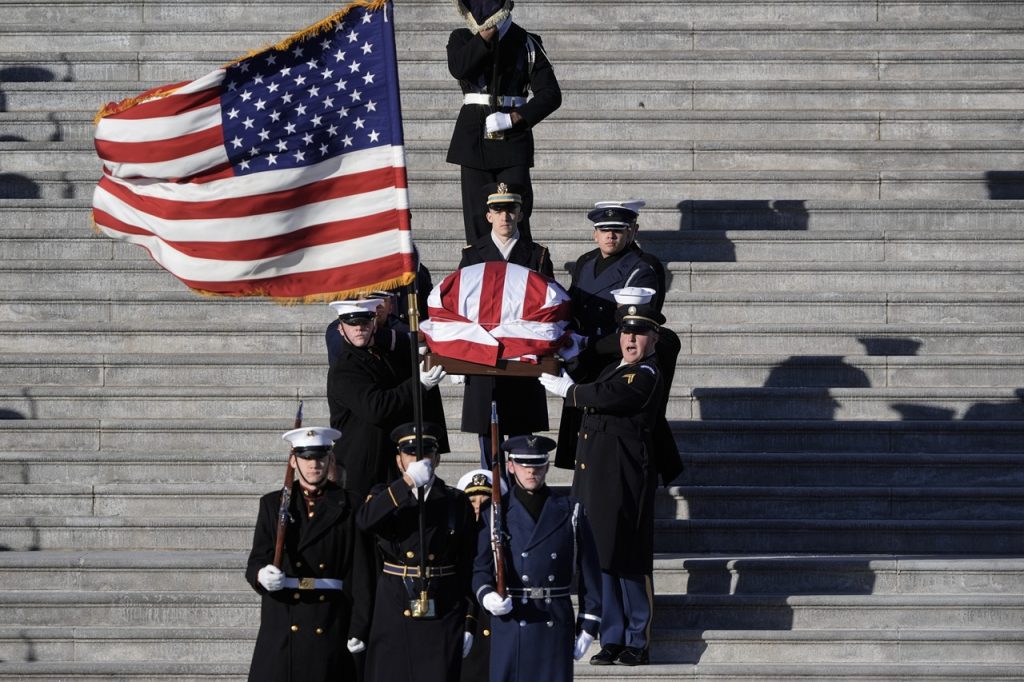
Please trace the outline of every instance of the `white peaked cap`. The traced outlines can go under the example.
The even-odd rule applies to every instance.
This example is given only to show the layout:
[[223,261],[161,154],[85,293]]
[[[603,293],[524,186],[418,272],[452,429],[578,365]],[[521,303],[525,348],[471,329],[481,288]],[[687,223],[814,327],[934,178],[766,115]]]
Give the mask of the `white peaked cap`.
[[[466,473],[460,478],[456,487],[460,490],[465,491],[478,476],[485,476],[488,482],[488,486],[492,484],[492,471],[485,469],[475,469]],[[507,493],[507,485],[502,478],[500,482],[502,495]]]
[[282,435],[282,439],[288,441],[293,448],[330,448],[335,440],[341,437],[341,432],[335,429],[327,427],[304,427],[291,430]]
[[367,313],[367,312],[375,314],[378,307],[385,303],[380,299],[361,299],[357,300],[335,301],[328,304],[335,312],[339,317],[355,314]]
[[649,304],[656,292],[654,289],[646,287],[626,287],[610,291],[618,305],[637,304]]

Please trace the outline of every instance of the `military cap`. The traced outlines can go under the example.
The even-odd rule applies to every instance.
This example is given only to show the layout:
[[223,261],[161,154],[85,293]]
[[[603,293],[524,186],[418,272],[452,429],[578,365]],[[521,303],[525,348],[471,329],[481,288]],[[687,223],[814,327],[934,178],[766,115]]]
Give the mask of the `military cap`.
[[[492,491],[492,472],[485,469],[474,469],[463,475],[458,481],[457,488],[464,491],[467,495],[480,494],[490,495]],[[507,486],[504,480],[500,481],[502,493],[507,492]]]
[[328,304],[335,312],[341,321],[360,319],[369,319],[376,316],[376,309],[385,303],[378,298],[372,298],[370,299],[359,299],[355,300],[335,301]]
[[508,460],[524,466],[537,467],[546,465],[550,459],[548,454],[556,445],[555,441],[547,437],[529,434],[510,438],[504,441],[501,445],[502,450],[506,452]]
[[646,203],[642,200],[628,200],[624,201],[606,201],[596,202],[593,209],[588,212],[587,216],[594,224],[594,229],[613,230],[624,230],[634,225],[641,209]]
[[639,304],[649,304],[656,292],[654,289],[646,287],[626,287],[609,291],[618,305]]
[[[396,427],[390,434],[391,440],[396,443],[400,452],[407,454],[416,454],[416,440],[417,428],[415,422],[409,422]],[[422,425],[422,438],[424,454],[436,452],[441,434],[440,426],[425,421]]]
[[298,457],[306,459],[315,459],[327,455],[331,450],[334,441],[341,437],[341,432],[335,429],[327,427],[303,427],[291,430],[283,434],[282,438],[291,444],[293,453]]
[[619,332],[630,332],[641,333],[649,331],[658,331],[661,325],[665,323],[666,319],[652,304],[629,304],[619,306],[615,313],[615,318],[618,325]]
[[487,195],[487,204],[488,208],[510,207],[509,208],[522,206],[522,189],[519,185],[502,183],[489,183],[482,188]]
[[510,15],[514,4],[513,0],[454,0],[456,7],[465,20],[470,30],[475,33],[482,29],[496,27]]

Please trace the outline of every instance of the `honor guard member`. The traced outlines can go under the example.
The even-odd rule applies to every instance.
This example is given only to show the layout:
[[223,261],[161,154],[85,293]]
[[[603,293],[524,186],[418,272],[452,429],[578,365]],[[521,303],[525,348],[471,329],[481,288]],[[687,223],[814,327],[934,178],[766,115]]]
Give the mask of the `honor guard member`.
[[[507,594],[503,599],[496,591],[494,556],[489,525],[479,537],[473,577],[474,591],[482,606],[492,614],[491,681],[560,682],[573,678],[573,662],[584,655],[597,634],[602,615],[599,559],[584,506],[575,496],[549,488],[545,482],[553,440],[541,436],[525,435],[506,440],[501,448],[508,453],[507,471],[514,482],[504,515]],[[575,616],[570,595],[573,579],[577,579],[579,614]]]
[[587,216],[593,223],[593,237],[598,247],[579,257],[573,268],[569,291],[577,331],[591,342],[615,332],[615,303],[612,290],[627,287],[647,287],[663,294],[665,283],[658,271],[633,243],[640,208],[646,204],[641,200],[597,202]]
[[567,375],[542,374],[540,380],[547,390],[564,398],[566,406],[582,411],[582,420],[578,434],[572,490],[588,509],[601,563],[603,617],[600,630],[602,650],[589,661],[596,665],[618,664],[641,665],[649,661],[649,631],[653,613],[653,566],[654,502],[659,466],[654,436],[659,420],[664,420],[667,392],[655,351],[659,329],[666,319],[651,304],[624,305],[616,312],[622,360],[610,363],[592,383],[576,383]]
[[[534,163],[534,142],[532,128],[561,106],[561,91],[539,36],[528,32],[511,20],[512,0],[456,0],[456,4],[468,27],[454,30],[450,35],[447,46],[449,72],[458,81],[463,93],[463,103],[456,121],[446,160],[461,167],[461,184],[466,243],[470,244],[490,231],[484,213],[484,196],[479,189],[487,183],[504,182],[523,186],[523,220],[518,229],[529,238],[533,198],[530,170]],[[526,100],[531,89],[534,96]]]
[[[332,426],[347,435],[334,445],[336,462],[345,469],[343,487],[356,493],[360,500],[374,484],[395,479],[393,445],[388,435],[395,427],[412,419],[415,391],[422,391],[425,418],[439,424],[445,424],[440,394],[436,387],[445,374],[440,365],[428,371],[414,371],[408,337],[400,334],[391,336],[392,345],[382,346],[377,343],[376,320],[379,299],[334,302],[329,305],[338,315],[343,343],[337,360],[328,371],[327,394]],[[442,426],[437,445],[441,452],[449,452],[446,430]]]
[[[497,377],[478,375],[463,376],[452,376],[452,383],[466,383],[463,400],[461,431],[477,434],[481,453],[481,468],[491,468],[490,403],[496,400],[499,420],[499,434],[501,438],[549,429],[545,392],[532,377]],[[464,248],[459,268],[486,262],[504,261],[529,268],[553,278],[553,266],[547,249],[521,233],[517,227],[522,219],[522,198],[519,187],[498,183],[494,183],[485,188],[487,199],[486,219],[491,224],[491,232]]]
[[351,653],[363,650],[371,605],[370,558],[354,522],[358,499],[327,479],[327,463],[333,441],[341,434],[330,428],[314,427],[291,430],[282,437],[293,445],[288,464],[296,470],[287,512],[288,522],[280,568],[273,565],[282,493],[280,489],[261,497],[252,549],[247,562],[246,579],[262,597],[261,619],[248,679],[252,682],[313,682],[353,678],[355,671]]
[[[366,682],[405,680],[448,682],[459,679],[462,659],[471,646],[472,635],[466,634],[466,616],[471,597],[470,583],[476,539],[476,524],[471,506],[464,492],[450,487],[434,474],[440,462],[438,447],[441,430],[431,423],[423,423],[423,459],[416,460],[416,427],[411,423],[398,426],[391,434],[399,449],[394,459],[400,475],[387,484],[374,485],[357,516],[358,527],[374,538],[384,566],[378,580],[367,653]],[[420,542],[419,487],[423,487],[424,545]],[[425,564],[426,576],[420,576],[421,562]]]
[[[480,607],[478,601],[472,599],[467,616],[466,632],[469,636],[469,650],[462,663],[461,678],[462,682],[486,682],[489,678],[490,653],[492,632],[490,613]],[[468,472],[461,477],[456,487],[464,492],[469,499],[474,511],[478,530],[484,525],[489,509],[492,493],[492,472],[484,469],[475,469]],[[507,494],[507,486],[504,480],[500,480],[502,495]]]

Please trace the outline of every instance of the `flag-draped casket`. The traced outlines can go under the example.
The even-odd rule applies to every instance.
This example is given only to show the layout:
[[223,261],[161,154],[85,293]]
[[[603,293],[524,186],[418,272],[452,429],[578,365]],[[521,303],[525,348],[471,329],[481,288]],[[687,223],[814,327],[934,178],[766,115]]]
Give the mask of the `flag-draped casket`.
[[451,274],[433,289],[428,298],[429,319],[423,322],[422,330],[433,353],[493,367],[500,360],[516,360],[534,363],[538,357],[551,355],[563,344],[570,318],[569,295],[555,280],[522,266],[499,261],[468,266]]

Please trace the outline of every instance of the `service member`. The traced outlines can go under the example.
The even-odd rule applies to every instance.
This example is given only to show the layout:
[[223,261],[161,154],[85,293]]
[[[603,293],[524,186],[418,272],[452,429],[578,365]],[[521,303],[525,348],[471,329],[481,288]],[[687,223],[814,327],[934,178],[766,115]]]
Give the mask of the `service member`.
[[589,511],[601,563],[603,619],[600,627],[602,650],[590,659],[592,664],[642,665],[649,661],[649,630],[653,613],[653,560],[654,500],[658,475],[658,454],[654,446],[654,436],[659,420],[664,420],[667,394],[655,351],[659,329],[666,319],[650,304],[621,306],[616,313],[622,359],[607,366],[594,382],[577,384],[568,376],[541,375],[540,380],[547,390],[564,398],[566,406],[583,412],[576,446],[573,490]]
[[[470,649],[462,663],[461,682],[486,682],[489,678],[490,653],[492,632],[491,617],[489,612],[481,608],[474,598],[470,604],[467,619],[466,631],[470,638]],[[474,510],[478,531],[485,524],[489,514],[492,492],[492,472],[484,469],[475,469],[468,472],[461,477],[456,487],[466,493]],[[502,494],[507,494],[507,486],[503,478],[500,482]]]
[[[582,657],[595,638],[602,616],[599,560],[585,508],[576,497],[551,489],[545,483],[550,450],[556,445],[551,439],[530,434],[506,439],[501,448],[508,453],[507,471],[514,482],[505,513],[507,595],[503,598],[496,592],[494,556],[491,543],[490,521],[479,537],[473,579],[474,592],[482,606],[492,614],[491,681],[542,682],[561,682],[573,678],[573,661]],[[570,595],[572,580],[577,579],[580,614],[574,614]]]
[[[464,98],[454,129],[446,161],[461,166],[461,184],[466,243],[471,244],[490,230],[484,216],[484,196],[479,189],[487,183],[504,182],[523,186],[523,220],[519,228],[525,236],[530,236],[529,218],[532,212],[533,198],[530,170],[534,163],[534,142],[532,128],[561,106],[561,91],[539,36],[528,32],[511,20],[513,0],[460,0],[456,4],[468,27],[452,31],[447,46],[449,72],[459,82]],[[526,100],[531,89],[534,96]]]
[[[448,682],[459,679],[462,659],[470,650],[472,637],[465,632],[467,609],[471,598],[470,583],[476,539],[476,522],[466,494],[448,486],[434,473],[441,460],[438,448],[441,431],[437,425],[423,423],[421,460],[416,455],[416,427],[410,422],[397,427],[390,435],[399,449],[394,458],[399,475],[389,483],[374,485],[358,514],[358,527],[375,539],[383,570],[378,579],[366,663],[366,682],[405,680]],[[419,488],[423,488],[424,545],[420,540]],[[427,573],[421,577],[421,560]]]
[[355,524],[357,499],[327,479],[327,464],[333,441],[341,434],[330,428],[314,427],[291,430],[282,437],[293,445],[288,464],[296,470],[288,510],[289,519],[280,567],[273,565],[282,490],[271,492],[261,498],[253,543],[246,568],[246,579],[262,597],[260,626],[248,678],[251,682],[313,682],[354,678],[355,670],[351,653],[364,649],[370,609],[370,558]]
[[[461,431],[477,434],[481,453],[481,468],[491,468],[491,439],[490,435],[491,401],[497,401],[500,438],[546,430],[549,424],[544,389],[532,377],[496,377],[480,375],[470,375],[465,378]],[[491,227],[491,232],[464,248],[459,268],[486,262],[504,261],[529,268],[553,278],[553,266],[547,249],[520,232],[518,227],[523,217],[521,188],[497,182],[486,187],[487,205],[486,218]],[[453,377],[453,382],[459,382],[462,378]]]
[[[400,334],[390,336],[391,346],[378,345],[376,334],[376,313],[381,301],[377,299],[334,302],[330,304],[338,315],[343,343],[338,358],[331,366],[328,374],[327,391],[331,425],[347,435],[336,443],[334,450],[338,465],[343,467],[343,487],[353,491],[361,500],[374,484],[393,480],[397,475],[394,465],[394,449],[388,435],[395,427],[412,419],[415,391],[422,391],[425,418],[435,423],[444,425],[444,417],[440,394],[436,387],[445,374],[440,365],[429,371],[414,371],[408,337]],[[442,425],[438,443],[439,452],[449,452],[447,433]]]

